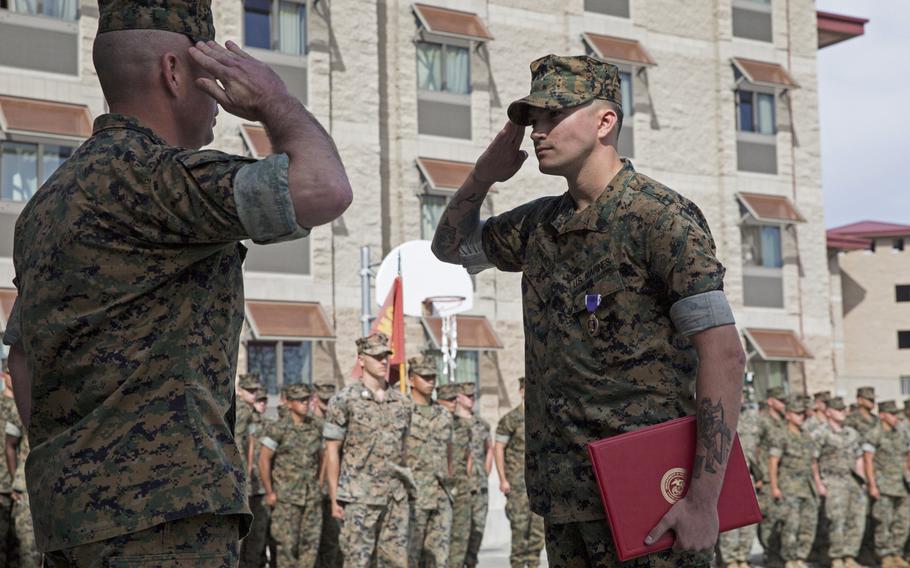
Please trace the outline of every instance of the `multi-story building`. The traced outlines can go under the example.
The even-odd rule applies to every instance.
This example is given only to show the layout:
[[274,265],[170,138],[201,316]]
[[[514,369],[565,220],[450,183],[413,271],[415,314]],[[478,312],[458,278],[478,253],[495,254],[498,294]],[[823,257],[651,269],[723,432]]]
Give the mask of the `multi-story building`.
[[[316,229],[307,240],[264,247],[251,244],[245,268],[247,324],[239,369],[260,372],[274,395],[283,384],[316,379],[344,382],[354,360],[354,339],[361,335],[360,248],[371,246],[374,263],[405,240],[430,239],[443,209],[481,151],[506,120],[506,105],[529,92],[529,61],[548,53],[592,55],[616,63],[622,71],[625,117],[619,149],[639,169],[698,203],[711,225],[720,258],[727,267],[726,288],[745,342],[757,397],[770,385],[785,384],[799,393],[833,386],[835,377],[821,180],[816,57],[819,48],[862,34],[864,20],[816,12],[812,0],[707,0],[682,4],[673,0],[426,0],[426,4],[402,0],[214,0],[219,40],[233,39],[274,68],[334,137],[354,187],[355,203],[340,221]],[[7,310],[13,298],[12,239],[14,220],[25,202],[60,161],[91,132],[91,119],[106,109],[91,63],[91,48],[97,25],[98,7],[89,0],[0,0],[0,288],[0,304]],[[517,403],[517,379],[524,369],[520,281],[518,275],[488,270],[474,278],[474,310],[460,319],[458,380],[475,381],[481,393],[481,414],[492,422]],[[531,160],[510,182],[499,184],[484,205],[485,214],[497,214],[535,197],[565,192],[563,180],[540,175]],[[260,157],[272,150],[262,127],[221,113],[213,148]],[[408,321],[408,353],[439,346],[438,323],[430,317]]]
[[827,233],[831,276],[832,320],[834,324],[834,347],[838,392],[851,400],[859,386],[874,386],[878,400],[894,399],[900,402],[910,397],[910,225],[865,221],[831,229]]

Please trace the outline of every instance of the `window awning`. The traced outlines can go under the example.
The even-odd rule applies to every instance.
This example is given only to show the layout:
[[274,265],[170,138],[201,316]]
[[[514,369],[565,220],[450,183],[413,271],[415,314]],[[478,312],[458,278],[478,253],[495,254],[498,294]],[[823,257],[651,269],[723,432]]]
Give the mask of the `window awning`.
[[[466,350],[498,350],[503,348],[501,341],[487,318],[482,316],[468,316],[458,315],[456,320],[458,343],[458,348]],[[437,348],[441,346],[442,340],[442,317],[423,317],[423,324],[430,335]]]
[[24,98],[4,96],[0,96],[0,127],[3,131],[8,132],[62,136],[84,139],[90,137],[92,133],[92,121],[88,106]]
[[313,302],[291,302],[248,300],[246,304],[246,317],[256,339],[328,340],[335,340],[332,328],[320,304]]
[[429,31],[435,34],[444,35],[476,41],[486,41],[494,39],[485,24],[477,14],[468,12],[415,3],[413,8],[421,24]]
[[2,318],[2,324],[4,329],[11,316],[17,295],[16,289],[6,288],[0,288],[0,318]]
[[780,196],[740,192],[737,196],[739,200],[748,211],[750,215],[760,222],[769,223],[801,223],[807,221],[797,210],[789,198]]
[[597,57],[606,61],[631,64],[638,66],[654,66],[656,62],[645,49],[639,41],[588,33],[584,33],[583,38],[594,51]]
[[743,333],[764,361],[786,361],[810,359],[814,358],[806,347],[793,331],[789,330],[767,329],[746,328]]
[[272,146],[264,127],[256,125],[245,125],[241,125],[241,135],[246,145],[253,157],[258,158],[263,158],[273,153]]
[[766,62],[743,58],[732,58],[732,63],[748,82],[758,86],[762,86],[787,89],[799,88],[799,86],[785,69],[780,64]]
[[864,26],[869,20],[864,18],[860,18],[827,12],[817,11],[817,25],[818,47],[820,49],[856,37],[864,35]]
[[[417,166],[432,190],[450,192],[458,190],[470,174],[474,167],[473,163],[426,158],[417,158]],[[490,190],[495,192],[495,186]]]

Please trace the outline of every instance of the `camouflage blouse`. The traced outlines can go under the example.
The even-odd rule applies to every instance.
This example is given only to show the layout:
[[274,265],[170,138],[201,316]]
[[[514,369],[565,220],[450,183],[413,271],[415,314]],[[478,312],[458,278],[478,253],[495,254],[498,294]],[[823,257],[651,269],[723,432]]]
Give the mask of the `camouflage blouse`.
[[445,490],[449,482],[448,463],[448,452],[453,439],[453,416],[439,404],[424,405],[414,404],[407,444],[407,462],[412,472],[417,488],[417,497],[415,506],[421,509],[435,509],[450,499]]
[[669,309],[683,298],[722,289],[725,270],[716,257],[714,241],[702,212],[690,201],[661,184],[636,172],[627,160],[594,204],[578,213],[570,194],[541,198],[486,220],[481,238],[487,260],[502,271],[524,272],[521,287],[524,309],[527,441],[527,484],[532,510],[555,523],[601,520],[605,515],[586,447],[589,442],[694,413],[697,358],[693,344],[673,326]]
[[525,418],[523,405],[519,405],[500,419],[496,431],[496,442],[505,444],[504,449],[504,469],[506,477],[513,491],[515,490],[524,491],[525,487],[525,448],[526,444],[525,433]]
[[322,446],[322,433],[317,422],[309,417],[304,418],[301,424],[294,423],[293,419],[289,417],[272,424],[260,440],[261,445],[275,451],[272,466],[272,487],[279,501],[300,505],[304,505],[315,500],[321,499],[321,493],[317,483],[320,464],[320,450]]

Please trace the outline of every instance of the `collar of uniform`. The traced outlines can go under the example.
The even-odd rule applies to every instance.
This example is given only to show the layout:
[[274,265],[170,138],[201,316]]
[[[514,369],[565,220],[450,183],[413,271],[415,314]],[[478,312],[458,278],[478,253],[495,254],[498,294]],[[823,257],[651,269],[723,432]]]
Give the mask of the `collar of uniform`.
[[93,127],[93,136],[104,130],[113,129],[127,129],[135,131],[145,135],[157,144],[164,145],[168,144],[149,128],[141,124],[136,118],[121,114],[104,114],[95,119]]
[[551,224],[560,234],[572,231],[585,230],[600,232],[607,232],[610,217],[625,190],[635,173],[632,163],[626,158],[621,158],[623,166],[611,180],[606,188],[594,203],[583,211],[575,212],[575,201],[568,192],[563,195],[558,207],[557,214]]

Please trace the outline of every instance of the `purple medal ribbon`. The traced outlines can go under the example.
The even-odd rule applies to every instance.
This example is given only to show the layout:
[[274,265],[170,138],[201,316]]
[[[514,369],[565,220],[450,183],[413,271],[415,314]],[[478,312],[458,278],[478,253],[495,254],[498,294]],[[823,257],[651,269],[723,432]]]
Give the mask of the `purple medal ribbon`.
[[585,302],[587,311],[592,314],[596,311],[600,304],[603,297],[599,294],[585,294]]

